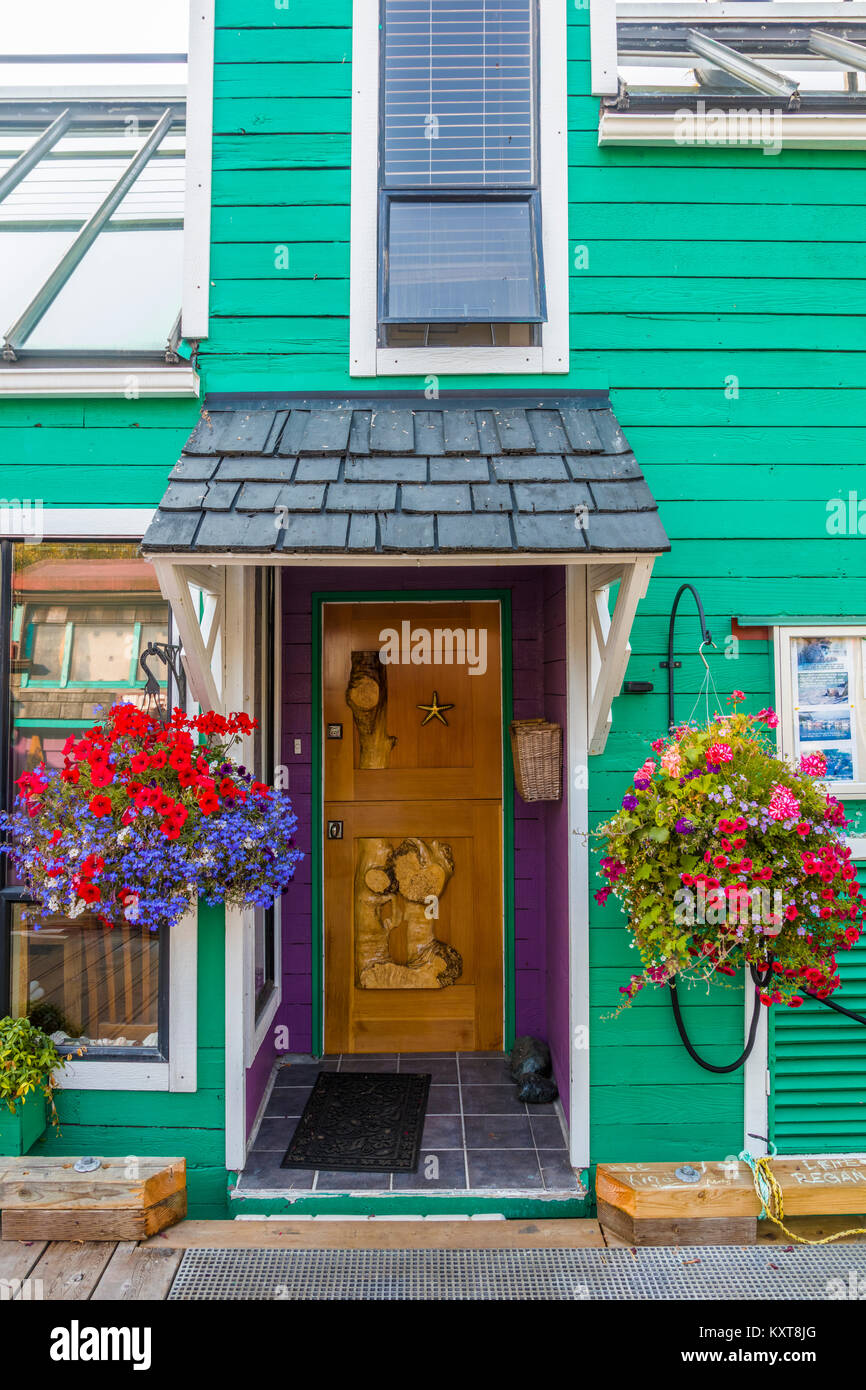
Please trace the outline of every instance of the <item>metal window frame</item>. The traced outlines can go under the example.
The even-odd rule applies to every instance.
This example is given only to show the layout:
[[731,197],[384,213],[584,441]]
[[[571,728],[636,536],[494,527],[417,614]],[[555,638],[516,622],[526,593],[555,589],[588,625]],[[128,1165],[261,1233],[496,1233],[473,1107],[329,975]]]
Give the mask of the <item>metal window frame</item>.
[[[540,191],[504,189],[485,194],[437,189],[433,196],[426,190],[384,190],[380,191],[378,227],[379,235],[378,317],[380,325],[399,324],[455,323],[459,325],[490,323],[522,323],[541,324],[547,321],[547,305],[543,266]],[[455,317],[453,313],[429,314],[417,316],[391,315],[389,311],[390,279],[390,207],[397,202],[419,203],[426,206],[435,203],[462,203],[480,205],[505,202],[528,205],[530,220],[529,250],[539,312],[532,315],[475,315],[465,318]]]
[[[379,325],[458,323],[462,326],[489,323],[526,323],[541,324],[547,322],[547,302],[542,241],[540,176],[540,0],[531,0],[531,119],[532,179],[524,184],[484,184],[388,185],[385,173],[385,129],[387,17],[387,0],[379,0],[378,165],[379,169],[377,299]],[[532,316],[476,316],[455,320],[453,315],[430,315],[419,317],[393,317],[386,312],[389,294],[389,260],[390,204],[395,201],[487,203],[499,200],[524,201],[530,205],[530,247],[540,312]]]
[[[11,739],[12,735],[11,647],[14,594],[14,545],[23,543],[4,538],[0,540],[0,810],[12,809],[13,801]],[[120,1060],[140,1064],[168,1063],[170,1059],[170,973],[171,932],[163,927],[159,942],[157,1024],[159,1042],[156,1048],[111,1048],[89,1049],[76,1063],[116,1062]],[[0,1016],[7,1014],[11,1006],[11,930],[14,906],[33,901],[22,887],[8,884],[8,863],[6,854],[0,854]]]

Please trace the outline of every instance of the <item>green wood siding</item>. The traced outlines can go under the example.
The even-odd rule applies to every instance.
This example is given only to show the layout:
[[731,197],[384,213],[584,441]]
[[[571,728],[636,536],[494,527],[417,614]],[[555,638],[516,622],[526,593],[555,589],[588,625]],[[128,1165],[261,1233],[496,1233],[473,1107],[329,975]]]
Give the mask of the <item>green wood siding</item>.
[[[772,1010],[770,1038],[771,1093],[769,1103],[770,1136],[781,1154],[866,1151],[866,1027],[837,1014],[818,1003],[807,1002],[798,1010]],[[833,997],[841,1004],[857,1012],[866,1013],[866,940],[862,939],[850,952],[839,952],[838,961],[842,986]],[[859,866],[860,887],[866,889],[866,865]]]

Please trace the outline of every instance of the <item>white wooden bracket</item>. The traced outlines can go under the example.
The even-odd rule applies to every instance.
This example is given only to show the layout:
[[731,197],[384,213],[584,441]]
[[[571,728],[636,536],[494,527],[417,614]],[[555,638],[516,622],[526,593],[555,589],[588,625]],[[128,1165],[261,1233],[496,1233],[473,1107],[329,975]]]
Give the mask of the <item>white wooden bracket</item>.
[[203,710],[223,712],[224,696],[223,666],[225,647],[225,571],[222,567],[178,565],[165,558],[151,557],[164,599],[170,604],[182,647],[182,658],[192,696]]
[[[653,568],[654,556],[637,556],[632,563],[621,566],[600,565],[590,567],[587,589],[587,621],[590,689],[589,754],[601,754],[604,750],[611,724],[611,706],[622,685],[631,651],[629,639],[638,603],[645,596]],[[613,615],[609,613],[608,592],[611,583],[619,579],[619,588]]]

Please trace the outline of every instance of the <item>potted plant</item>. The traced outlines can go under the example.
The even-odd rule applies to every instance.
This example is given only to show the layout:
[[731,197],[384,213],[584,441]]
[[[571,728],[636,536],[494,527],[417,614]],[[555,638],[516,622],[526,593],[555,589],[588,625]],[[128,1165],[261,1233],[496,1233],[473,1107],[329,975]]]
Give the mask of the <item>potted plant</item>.
[[268,906],[287,886],[302,855],[294,845],[295,819],[287,793],[263,784],[229,759],[236,741],[256,726],[248,716],[207,713],[191,718],[177,708],[166,725],[131,704],[114,705],[99,724],[65,741],[63,769],[34,768],[17,779],[18,793],[12,813],[0,815],[0,827],[11,832],[11,843],[5,847],[34,900],[23,916],[36,930],[47,916],[60,913],[74,919],[85,912],[95,914],[106,927],[125,920],[152,931],[179,921],[200,895],[209,904],[225,902],[241,906]]
[[55,1086],[54,1071],[66,1065],[51,1039],[28,1019],[7,1017],[0,1020],[0,1155],[25,1155],[45,1130],[49,1113],[53,1124],[58,1125],[58,1120],[53,1095]]
[[701,726],[684,725],[650,745],[658,760],[650,756],[636,773],[617,813],[599,831],[607,846],[599,873],[608,881],[594,896],[602,904],[612,892],[622,901],[643,969],[620,988],[627,1005],[645,985],[667,985],[679,977],[693,982],[734,975],[738,966],[751,964],[765,976],[761,1002],[800,1007],[804,990],[825,999],[840,985],[835,952],[851,948],[859,938],[866,909],[843,832],[847,823],[842,805],[820,783],[827,764],[823,752],[805,755],[796,769],[777,756],[764,731],[779,724],[771,708],[754,715],[736,712],[744,693],[734,691],[732,714],[717,714]]

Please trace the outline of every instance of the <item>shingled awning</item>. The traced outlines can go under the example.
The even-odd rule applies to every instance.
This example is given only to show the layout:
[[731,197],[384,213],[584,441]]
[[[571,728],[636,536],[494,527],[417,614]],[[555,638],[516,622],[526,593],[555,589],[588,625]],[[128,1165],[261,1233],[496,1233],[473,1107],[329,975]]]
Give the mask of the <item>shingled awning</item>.
[[468,398],[317,398],[235,403],[211,398],[176,467],[142,546],[149,553],[283,555],[362,554],[390,556],[630,553],[654,554],[670,549],[653,497],[603,392],[537,397],[483,394]]
[[[541,396],[514,392],[445,397],[435,402],[406,397],[210,399],[176,467],[143,542],[175,618],[193,697],[206,708],[241,707],[255,626],[252,574],[256,565],[401,564],[561,563],[570,567],[567,593],[580,591],[580,601],[567,606],[570,640],[587,655],[588,752],[604,750],[612,701],[625,675],[633,617],[649,581],[655,555],[670,548],[649,488],[603,392]],[[614,613],[609,610],[608,590],[618,584]]]

